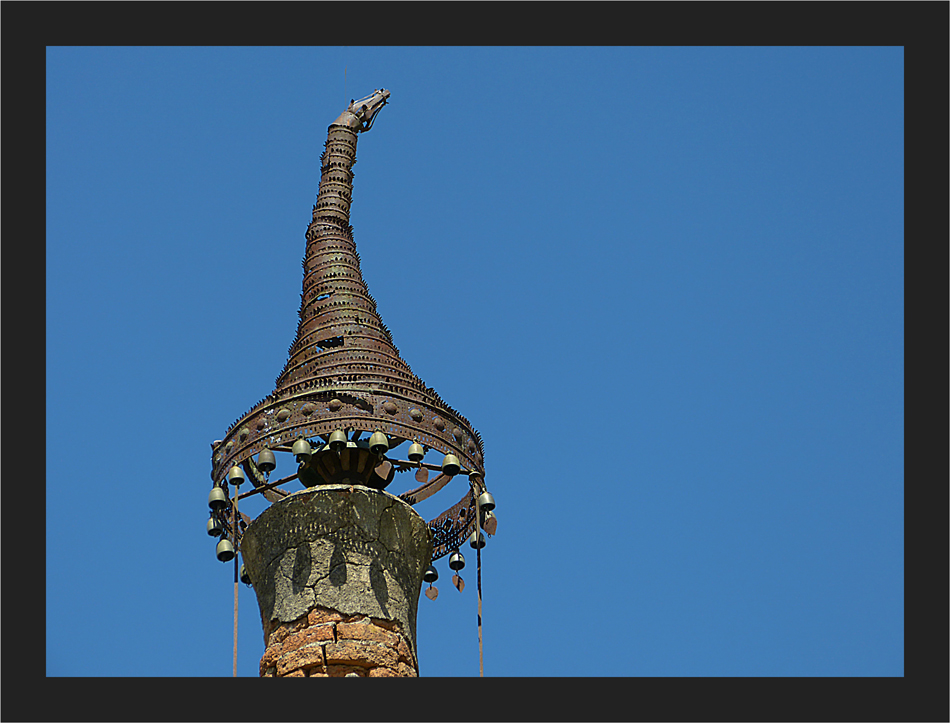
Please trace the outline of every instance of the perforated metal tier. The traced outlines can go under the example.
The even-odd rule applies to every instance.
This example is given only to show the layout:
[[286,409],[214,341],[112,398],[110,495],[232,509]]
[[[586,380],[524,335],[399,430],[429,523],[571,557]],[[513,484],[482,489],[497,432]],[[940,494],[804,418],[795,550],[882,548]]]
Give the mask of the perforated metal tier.
[[[233,423],[212,453],[212,480],[224,485],[231,466],[243,466],[255,487],[263,482],[252,458],[266,448],[273,450],[289,447],[298,438],[327,442],[333,430],[344,430],[351,441],[379,431],[388,436],[391,451],[405,440],[416,441],[427,448],[458,457],[462,474],[470,476],[475,490],[484,491],[484,449],[480,435],[465,418],[416,376],[400,355],[361,274],[360,261],[349,222],[358,134],[370,128],[380,108],[387,103],[390,92],[382,90],[350,105],[330,127],[321,162],[320,188],[306,234],[306,250],[303,260],[304,273],[297,334],[289,348],[287,362],[277,378],[274,390]],[[474,498],[471,488],[462,500],[430,523],[436,542],[435,559],[458,547],[474,527]],[[444,485],[445,477],[439,474],[418,488],[401,496],[411,504]],[[319,475],[306,477],[311,483],[330,482],[332,464],[314,465]]]

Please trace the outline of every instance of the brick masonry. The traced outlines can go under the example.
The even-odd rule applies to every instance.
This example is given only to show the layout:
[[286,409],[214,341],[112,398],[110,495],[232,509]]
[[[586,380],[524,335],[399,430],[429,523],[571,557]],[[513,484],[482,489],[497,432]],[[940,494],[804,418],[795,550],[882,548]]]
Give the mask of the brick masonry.
[[319,606],[292,622],[283,623],[276,619],[264,622],[265,651],[260,662],[260,676],[265,677],[343,677],[348,675],[362,677],[418,677],[418,667],[406,635],[398,622],[359,614],[347,615],[329,608]]

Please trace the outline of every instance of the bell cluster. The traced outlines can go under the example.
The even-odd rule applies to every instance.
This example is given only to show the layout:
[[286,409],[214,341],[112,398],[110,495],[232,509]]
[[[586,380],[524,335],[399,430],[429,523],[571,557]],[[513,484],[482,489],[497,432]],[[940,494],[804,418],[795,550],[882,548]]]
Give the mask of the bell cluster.
[[[216,558],[222,562],[230,562],[236,555],[235,543],[239,540],[235,530],[233,542],[230,535],[231,527],[227,519],[232,502],[227,493],[227,485],[232,485],[236,491],[247,480],[244,471],[238,464],[229,469],[225,484],[215,484],[209,494],[208,501],[210,516],[207,522],[207,535],[219,538],[216,547]],[[290,450],[299,466],[310,462],[315,450],[306,438],[297,438]],[[390,441],[386,434],[378,430],[370,436],[368,443],[370,453],[382,458],[390,448]],[[494,517],[495,500],[489,491],[484,491],[477,497],[477,508],[482,514],[481,525]],[[276,458],[272,450],[264,449],[257,456],[256,467],[267,476],[276,468]],[[330,450],[340,453],[348,446],[348,440],[345,431],[338,428],[329,435],[327,446]],[[445,454],[440,470],[447,476],[455,476],[461,472],[461,464],[454,454]],[[487,543],[485,534],[477,523],[475,528],[468,538],[469,545],[474,549],[483,549]],[[409,446],[407,456],[411,463],[422,463],[427,448],[415,441]],[[448,564],[450,569],[457,572],[465,567],[465,559],[461,552],[456,549],[450,554]],[[434,565],[430,564],[424,575],[424,581],[430,584],[438,579],[438,571]],[[250,580],[242,563],[241,570],[241,580],[249,585]],[[473,480],[481,476],[473,472]]]
[[222,519],[230,505],[230,501],[227,493],[221,485],[214,485],[209,494],[208,503],[211,513],[207,523],[207,532],[209,536],[220,538],[216,547],[216,554],[218,561],[227,562],[233,559],[236,553],[234,545],[227,535],[224,520]]
[[[486,491],[479,495],[477,504],[485,519],[494,517],[495,502],[492,494]],[[468,539],[469,546],[477,550],[483,549],[487,543],[486,536],[477,524]],[[465,568],[465,558],[460,550],[456,549],[449,554],[448,565],[453,572],[457,573]],[[434,564],[430,564],[423,575],[423,581],[431,585],[439,579],[439,573]],[[429,599],[436,599],[433,595]]]
[[[237,552],[234,545],[228,534],[231,525],[226,522],[227,512],[231,507],[232,503],[224,485],[215,484],[209,493],[208,502],[210,510],[210,516],[207,523],[207,532],[209,536],[219,538],[216,548],[216,558],[222,562],[227,562],[233,559]],[[265,472],[269,472],[276,468],[276,460],[273,452],[266,448],[258,456],[258,468]],[[245,475],[242,469],[236,465],[231,467],[226,478],[228,483],[236,489],[245,482]],[[244,580],[246,574],[242,563],[242,581],[249,582]],[[238,535],[237,530],[233,530],[236,542]]]

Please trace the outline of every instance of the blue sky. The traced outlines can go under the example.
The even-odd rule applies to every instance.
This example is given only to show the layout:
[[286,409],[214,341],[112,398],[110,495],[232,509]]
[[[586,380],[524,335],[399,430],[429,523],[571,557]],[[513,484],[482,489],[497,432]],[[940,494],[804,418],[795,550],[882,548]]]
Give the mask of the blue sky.
[[[401,353],[416,374],[473,423],[485,441],[486,482],[497,501],[498,532],[483,552],[484,664],[488,676],[903,676],[904,648],[904,61],[902,48],[505,48],[53,48],[46,52],[46,674],[50,676],[230,676],[232,648],[232,568],[216,561],[206,526],[211,441],[272,389],[296,330],[304,246],[327,127],[351,99],[385,86],[393,97],[359,145],[351,220],[367,283]],[[419,599],[418,644],[422,676],[478,676],[474,564],[465,569],[466,591],[453,590],[442,559],[439,600]],[[253,590],[240,587],[239,676],[255,676],[264,641]],[[437,494],[431,518],[459,495]],[[68,545],[81,550],[83,563],[57,552]],[[413,486],[400,476],[389,491]]]

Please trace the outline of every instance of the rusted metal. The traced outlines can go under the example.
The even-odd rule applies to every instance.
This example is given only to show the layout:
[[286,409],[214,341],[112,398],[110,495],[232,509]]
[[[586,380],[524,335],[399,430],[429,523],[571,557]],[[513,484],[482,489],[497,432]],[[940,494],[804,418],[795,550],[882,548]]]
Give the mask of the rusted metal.
[[[259,494],[264,494],[280,486],[298,478],[299,474],[295,473],[273,482],[268,483],[247,492],[237,495],[237,499],[240,500]],[[283,492],[282,490],[278,490],[278,492]]]
[[476,520],[475,511],[476,498],[470,488],[456,504],[428,523],[429,528],[433,535],[434,549],[432,559],[437,559],[460,549],[474,528]]
[[441,474],[432,480],[426,482],[421,486],[399,495],[403,499],[412,505],[430,497],[447,485],[454,477],[445,474]]
[[[391,482],[396,471],[411,468],[440,470],[439,466],[391,460],[387,456],[406,440],[459,459],[461,475],[470,475],[483,489],[484,453],[482,439],[471,423],[414,374],[400,355],[361,274],[360,262],[349,221],[358,134],[369,130],[391,94],[383,89],[350,104],[330,126],[321,161],[321,181],[307,230],[298,329],[273,391],[232,424],[223,439],[213,445],[211,477],[223,485],[230,467],[240,465],[253,485],[272,503],[285,495],[256,467],[253,457],[263,450],[289,451],[295,439],[307,439],[313,447],[312,457],[300,465],[297,477],[307,486],[344,481],[382,489]],[[467,535],[461,530],[475,524],[471,513],[462,524],[451,516],[468,509],[470,493],[461,502],[429,523],[437,539],[435,559],[460,546]],[[384,455],[371,452],[364,438],[376,432],[387,435],[389,448]],[[416,500],[432,495],[448,481],[441,475],[414,491]],[[340,452],[326,444],[335,430],[345,430],[349,441]]]

